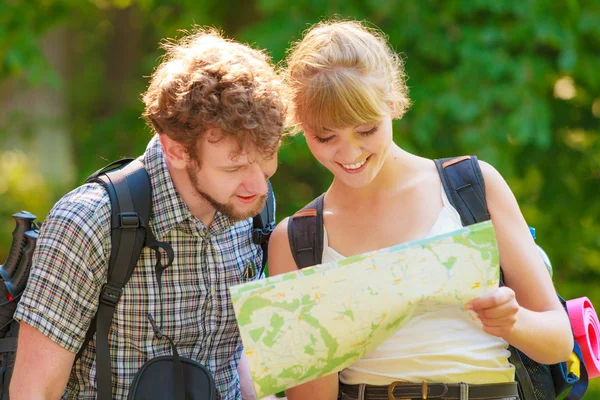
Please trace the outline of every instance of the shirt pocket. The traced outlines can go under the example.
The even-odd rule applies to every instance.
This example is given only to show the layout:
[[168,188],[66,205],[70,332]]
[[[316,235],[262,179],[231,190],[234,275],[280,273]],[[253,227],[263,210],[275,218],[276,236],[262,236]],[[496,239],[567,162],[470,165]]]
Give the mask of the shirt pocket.
[[235,261],[237,274],[237,284],[240,284],[255,281],[262,278],[264,274],[262,266],[263,253],[260,246],[251,246],[251,248]]

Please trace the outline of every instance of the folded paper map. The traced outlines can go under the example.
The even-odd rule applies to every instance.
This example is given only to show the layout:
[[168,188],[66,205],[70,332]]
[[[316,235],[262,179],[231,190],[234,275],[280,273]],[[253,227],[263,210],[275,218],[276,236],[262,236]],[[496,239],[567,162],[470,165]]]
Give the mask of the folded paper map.
[[445,234],[351,257],[345,259],[279,275],[255,282],[234,286],[230,289],[233,304],[257,395],[260,398],[343,369],[382,343],[412,317],[420,313],[447,307],[459,307],[471,300],[487,294],[499,286],[499,258],[493,224],[488,221]]

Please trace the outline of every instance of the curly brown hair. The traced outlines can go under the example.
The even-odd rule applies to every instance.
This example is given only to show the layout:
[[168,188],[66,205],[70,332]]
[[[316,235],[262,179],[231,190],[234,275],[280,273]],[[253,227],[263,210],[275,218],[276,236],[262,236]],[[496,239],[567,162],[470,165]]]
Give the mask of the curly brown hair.
[[240,150],[251,149],[264,156],[270,156],[278,150],[284,131],[286,104],[284,100],[284,86],[275,71],[270,59],[264,52],[225,38],[214,28],[199,28],[178,40],[164,42],[161,46],[166,52],[163,60],[152,75],[148,89],[143,95],[145,106],[143,115],[151,127],[159,134],[165,134],[185,147],[191,159],[196,159],[196,144],[210,130],[219,129],[223,136],[232,136],[240,146]]

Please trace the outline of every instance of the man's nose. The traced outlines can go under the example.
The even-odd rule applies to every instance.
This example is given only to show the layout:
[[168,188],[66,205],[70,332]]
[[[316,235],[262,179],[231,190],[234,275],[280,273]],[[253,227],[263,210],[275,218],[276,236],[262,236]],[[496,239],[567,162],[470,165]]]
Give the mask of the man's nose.
[[245,189],[252,193],[260,196],[265,195],[268,191],[267,177],[264,172],[259,163],[253,163],[249,169],[248,168],[248,173],[245,178],[244,185]]

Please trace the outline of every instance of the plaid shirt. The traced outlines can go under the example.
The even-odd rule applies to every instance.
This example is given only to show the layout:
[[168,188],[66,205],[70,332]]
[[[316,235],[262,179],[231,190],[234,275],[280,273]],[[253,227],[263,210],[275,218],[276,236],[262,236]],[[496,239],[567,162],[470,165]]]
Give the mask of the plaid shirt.
[[[209,228],[190,213],[175,189],[164,160],[160,143],[155,136],[142,157],[150,176],[153,192],[153,207],[150,225],[157,239],[169,243],[174,250],[175,260],[162,274],[162,314],[154,269],[156,258],[153,250],[145,248],[117,306],[109,334],[113,380],[113,398],[126,398],[133,378],[143,364],[151,358],[171,354],[167,339],[156,339],[147,316],[151,312],[164,333],[175,342],[180,355],[199,361],[212,372],[221,399],[241,399],[237,369],[242,347],[228,288],[246,281],[244,272],[250,263],[261,265],[262,250],[252,242],[252,219],[233,224],[218,212]],[[86,184],[65,195],[54,207],[43,224],[36,247],[30,278],[14,317],[32,326],[71,352],[77,353],[84,342],[85,335],[98,307],[100,290],[106,279],[111,244],[110,231],[110,200],[104,189],[99,184]],[[74,366],[63,398],[96,399],[95,340],[92,340]]]

